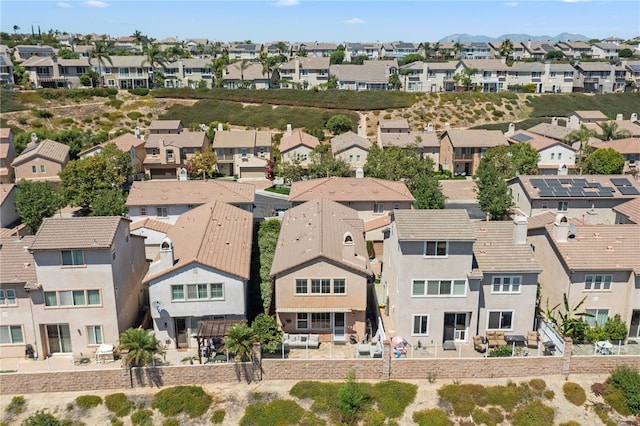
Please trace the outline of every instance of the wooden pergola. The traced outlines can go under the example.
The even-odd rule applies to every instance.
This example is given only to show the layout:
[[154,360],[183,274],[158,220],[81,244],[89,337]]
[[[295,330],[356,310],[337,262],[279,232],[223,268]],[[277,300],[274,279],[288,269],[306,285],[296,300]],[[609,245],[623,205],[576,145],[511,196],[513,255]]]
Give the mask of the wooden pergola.
[[201,349],[210,345],[208,343],[211,338],[217,338],[221,339],[225,337],[227,333],[227,330],[233,326],[240,324],[246,324],[246,319],[242,318],[225,318],[221,319],[215,319],[198,321],[198,329],[196,338],[198,343],[198,353],[200,362],[202,364]]

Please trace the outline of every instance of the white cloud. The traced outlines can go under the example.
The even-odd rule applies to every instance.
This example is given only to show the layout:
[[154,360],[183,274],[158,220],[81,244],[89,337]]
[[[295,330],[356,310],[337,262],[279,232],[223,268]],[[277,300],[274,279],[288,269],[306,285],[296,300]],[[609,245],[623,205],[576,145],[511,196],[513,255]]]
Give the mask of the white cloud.
[[299,0],[279,0],[275,3],[273,4],[276,6],[283,7],[294,6],[299,5]]
[[97,0],[89,0],[82,3],[81,4],[82,6],[94,8],[102,8],[107,7],[110,5],[108,3]]
[[518,6],[518,2],[507,2],[506,1],[505,6],[510,7],[516,7]]
[[350,19],[349,19],[345,21],[345,23],[350,24],[363,24],[365,21],[359,18],[355,17]]
[[56,2],[56,7],[61,8],[70,8],[72,7],[71,4],[64,2],[58,2],[57,4]]
[[577,3],[589,1],[587,0],[561,0],[562,2],[567,3]]

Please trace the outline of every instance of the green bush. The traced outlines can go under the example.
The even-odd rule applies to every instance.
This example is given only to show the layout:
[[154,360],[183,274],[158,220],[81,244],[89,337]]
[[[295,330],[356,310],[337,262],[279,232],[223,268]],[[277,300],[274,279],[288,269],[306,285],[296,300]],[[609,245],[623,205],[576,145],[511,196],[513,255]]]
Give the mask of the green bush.
[[245,413],[240,422],[240,426],[268,426],[291,425],[305,424],[306,425],[320,425],[325,423],[310,413],[306,413],[304,409],[294,401],[290,400],[274,400],[268,403],[260,402],[251,404],[246,407]]
[[110,106],[116,109],[121,109],[119,108],[123,105],[124,101],[114,98],[106,102],[106,106]]
[[37,411],[24,420],[21,424],[23,426],[65,426],[65,422],[62,421],[53,415],[43,409],[42,411]]
[[475,424],[485,424],[488,426],[495,426],[503,422],[504,416],[498,408],[494,407],[489,407],[487,411],[477,408],[473,410],[472,417]]
[[379,410],[389,418],[397,418],[403,415],[406,408],[415,400],[417,393],[417,385],[390,380],[377,383],[373,386],[373,394]]
[[476,406],[486,406],[485,389],[482,385],[474,384],[454,384],[452,385],[446,385],[437,390],[441,402],[451,405],[454,414],[458,416],[467,417],[471,415]]
[[346,382],[341,385],[337,394],[337,405],[340,412],[341,421],[350,424],[357,422],[360,412],[362,412],[367,405],[370,397],[364,385],[355,381],[355,372],[351,371],[348,374]]
[[215,410],[212,415],[210,419],[210,420],[212,424],[219,424],[223,422],[226,415],[226,414],[225,410]]
[[604,325],[604,329],[607,335],[609,340],[615,340],[613,341],[624,340],[627,336],[628,330],[626,325],[624,321],[622,321],[620,314],[616,314],[613,318],[609,318]]
[[554,409],[545,405],[539,400],[534,400],[516,411],[512,417],[512,422],[513,426],[530,426],[549,425],[553,424],[554,414]]
[[118,417],[123,417],[129,414],[134,407],[134,403],[128,399],[124,393],[116,393],[105,396],[104,402],[108,410],[114,413]]
[[581,426],[581,424],[579,422],[572,420],[569,421],[560,423],[558,426]]
[[127,117],[132,120],[137,120],[137,119],[142,117],[143,115],[143,114],[137,111],[132,111],[127,114]]
[[596,325],[586,329],[584,335],[587,341],[593,343],[599,341],[608,340],[608,335],[603,326]]
[[154,425],[153,424],[152,418],[154,413],[150,410],[142,410],[134,412],[131,416],[131,421],[133,425],[150,426]]
[[156,394],[152,403],[152,407],[159,410],[164,416],[174,416],[181,413],[185,413],[192,418],[202,416],[209,408],[213,399],[200,386],[178,386],[165,389]]
[[532,390],[536,391],[537,392],[543,392],[546,388],[546,382],[542,379],[540,379],[536,378],[529,381],[528,384]]
[[110,422],[111,426],[124,426],[124,422],[118,418],[116,417],[115,417],[110,420]]
[[527,386],[519,386],[511,383],[506,385],[494,386],[487,387],[485,391],[486,401],[488,404],[501,406],[508,412],[513,410],[519,403],[531,396],[530,388]]
[[510,357],[512,356],[513,348],[507,345],[497,346],[496,348],[489,351],[488,357]]
[[34,116],[44,119],[49,119],[53,117],[53,113],[49,112],[51,111],[44,110],[40,110],[36,109],[32,111]]
[[543,396],[548,400],[553,400],[555,396],[555,392],[552,390],[545,390]]
[[626,366],[622,366],[615,369],[611,374],[607,380],[607,386],[603,395],[605,401],[621,414],[626,415],[631,414],[640,415],[640,373],[636,370],[630,368]]
[[141,88],[137,88],[129,90],[129,93],[140,96],[144,96],[148,95],[150,91],[149,90],[148,88],[144,88],[140,87]]
[[448,418],[447,413],[440,409],[434,409],[424,410],[418,411],[413,413],[412,418],[419,426],[452,426],[454,423]]
[[504,116],[504,112],[500,110],[494,110],[492,113],[493,116],[497,118],[503,117]]
[[577,406],[581,406],[585,403],[586,399],[586,392],[579,384],[571,382],[566,382],[563,386],[563,392],[566,399],[571,403]]
[[162,426],[180,426],[180,423],[178,419],[174,418],[168,418],[163,421]]
[[9,404],[6,408],[5,411],[11,414],[19,414],[23,412],[26,407],[26,399],[22,396],[13,396]]
[[79,407],[83,409],[87,409],[95,407],[102,403],[102,397],[95,395],[83,395],[75,398],[75,404]]

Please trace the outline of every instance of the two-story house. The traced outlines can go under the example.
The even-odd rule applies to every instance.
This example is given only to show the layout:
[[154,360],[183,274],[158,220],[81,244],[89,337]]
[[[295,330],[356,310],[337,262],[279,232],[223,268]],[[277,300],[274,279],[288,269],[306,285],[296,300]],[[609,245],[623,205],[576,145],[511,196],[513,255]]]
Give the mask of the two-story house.
[[500,60],[496,59],[462,59],[457,65],[455,74],[461,74],[465,70],[475,70],[476,72],[471,75],[471,84],[481,87],[481,92],[495,92],[502,91],[507,89],[507,74],[509,70],[508,66]]
[[13,160],[12,165],[14,171],[16,182],[24,179],[28,181],[48,181],[56,183],[60,181],[59,174],[69,161],[69,146],[58,142],[46,139],[37,143],[37,139],[32,135],[32,140],[22,152],[22,153]]
[[624,91],[626,71],[622,65],[613,65],[606,62],[577,62],[574,66],[577,72],[574,84],[575,91],[581,91],[589,93],[611,93],[617,91]]
[[297,56],[316,57],[330,57],[332,53],[336,51],[338,46],[334,43],[330,43],[320,42],[314,41],[316,42],[306,42],[294,43],[292,50],[292,54],[297,52],[303,53]]
[[638,162],[640,162],[640,138],[623,138],[625,139],[620,139],[603,142],[599,142],[590,144],[590,148],[603,149],[611,148],[623,155],[625,162],[623,173],[634,173],[638,171]]
[[598,110],[588,110],[586,111],[575,111],[571,113],[567,116],[567,127],[573,130],[579,129],[581,125],[585,125],[590,128],[595,130],[597,128],[594,126],[588,126],[591,124],[598,124],[604,122],[608,120],[608,118],[605,114]]
[[176,179],[185,177],[186,173],[186,164],[193,156],[197,152],[202,152],[209,148],[209,140],[206,132],[200,131],[181,131],[178,133],[157,133],[151,132],[146,141],[144,147],[145,151],[144,170],[146,175],[153,179]]
[[216,131],[213,142],[212,147],[216,155],[218,171],[229,176],[237,176],[240,178],[265,178],[265,168],[268,162],[271,158],[271,133],[267,131],[245,130],[231,130],[225,131],[220,128]]
[[17,188],[15,184],[11,183],[4,184],[0,184],[0,228],[7,228],[16,224],[20,218],[15,206],[15,201],[17,193]]
[[83,57],[76,59],[67,59],[52,57],[45,57],[33,56],[21,64],[25,69],[29,76],[30,81],[38,88],[77,88],[81,86],[80,79],[81,75],[88,75],[91,68],[89,59]]
[[357,169],[363,167],[366,163],[368,154],[371,147],[371,143],[367,138],[349,131],[332,138],[330,141],[332,152],[334,157],[342,160],[348,163],[351,169],[355,171]]
[[505,136],[510,144],[521,143],[526,143],[533,147],[538,153],[538,159],[537,166],[539,174],[567,175],[575,169],[576,149],[566,144],[554,139],[549,138],[524,130],[519,130],[512,133],[507,133]]
[[382,149],[386,149],[392,146],[396,146],[405,149],[413,149],[420,159],[429,157],[434,163],[434,169],[437,169],[440,159],[440,141],[430,125],[423,131],[408,131],[408,123],[403,119],[401,120],[380,120],[378,128],[378,144]]
[[149,88],[153,70],[150,63],[145,56],[140,55],[132,56],[121,56],[111,55],[110,61],[104,60],[99,64],[97,59],[91,59],[90,63],[94,71],[102,73],[102,82],[108,87],[122,89],[145,88]]
[[440,137],[440,165],[442,169],[451,171],[454,175],[461,175],[470,176],[475,174],[481,158],[488,149],[498,146],[508,144],[502,132],[495,130],[477,130],[447,129]]
[[363,233],[363,224],[356,211],[325,198],[318,198],[292,208],[285,212],[270,273],[275,281],[274,299],[277,320],[285,333],[312,333],[320,335],[320,341],[346,342],[348,335],[364,336],[366,328],[367,289],[372,275]]
[[520,62],[513,65],[508,71],[508,86],[523,86],[533,84],[537,93],[572,93],[574,84],[574,68],[569,64],[564,64],[529,62]]
[[42,357],[58,353],[89,354],[103,344],[116,345],[122,332],[128,328],[139,324],[144,306],[148,306],[147,293],[141,283],[148,267],[145,257],[143,238],[130,234],[129,229],[130,220],[120,217],[84,217],[80,218],[45,218],[29,249],[33,254],[38,285],[31,286],[29,293],[33,325],[37,336],[26,340],[35,340]]
[[78,153],[78,158],[83,158],[94,155],[101,152],[109,144],[114,144],[119,150],[128,154],[130,159],[130,163],[134,170],[134,175],[144,172],[143,164],[146,156],[144,147],[145,141],[141,138],[130,133],[126,133],[122,135],[103,143],[102,143]]
[[4,85],[13,85],[14,83],[13,71],[14,69],[12,60],[9,52],[3,48],[0,48],[0,83]]
[[186,58],[167,64],[164,73],[164,87],[177,88],[183,87],[194,88],[205,87],[212,88],[213,69],[211,60],[206,58]]
[[422,68],[422,73],[417,72],[420,77],[419,82],[413,82],[413,75],[410,74],[405,86],[410,92],[413,84],[417,91],[430,92],[450,92],[455,90],[455,81],[453,77],[457,67],[457,62],[453,61],[447,62],[419,62],[413,63],[417,67]]
[[556,47],[561,50],[567,59],[581,59],[590,58],[592,50],[591,44],[585,41],[568,41],[564,42],[557,42]]
[[345,50],[345,61],[350,62],[357,57],[362,56],[366,56],[368,60],[377,60],[380,56],[380,50],[381,46],[380,43],[366,42],[362,43],[358,42],[344,42]]
[[149,298],[151,302],[151,313],[156,336],[166,347],[185,348],[197,346],[196,340],[190,337],[197,333],[197,322],[204,319],[233,318],[246,318],[253,228],[253,217],[251,213],[221,201],[214,201],[185,212],[170,229],[162,242],[156,259],[150,266],[144,281],[149,287]]
[[330,75],[330,57],[301,57],[297,56],[286,63],[282,64],[279,69],[280,79],[280,88],[299,88],[310,89],[319,85],[327,83]]
[[276,70],[263,73],[263,68],[261,63],[253,62],[248,62],[244,60],[229,65],[224,69],[223,82],[224,88],[229,89],[243,88],[260,89],[268,89],[274,86],[279,79],[279,71]]
[[14,137],[12,130],[9,128],[0,128],[0,184],[12,183],[14,180],[14,171],[12,164],[16,154],[15,150]]
[[358,91],[365,90],[388,90],[390,76],[397,73],[398,65],[396,60],[378,60],[376,61],[364,61],[363,65],[343,64],[335,64],[330,66],[330,75],[336,77],[338,84],[338,88],[342,90],[354,90]]
[[228,50],[230,59],[241,60],[255,60],[259,57],[262,50],[262,45],[255,43],[230,43]]
[[310,162],[310,152],[321,143],[318,138],[299,129],[291,131],[288,126],[287,130],[280,141],[279,150],[281,154],[281,158],[282,162],[298,162],[302,168],[307,168]]
[[13,50],[15,55],[16,61],[21,62],[26,60],[32,57],[52,57],[56,54],[54,50],[51,46],[45,45],[16,45]]

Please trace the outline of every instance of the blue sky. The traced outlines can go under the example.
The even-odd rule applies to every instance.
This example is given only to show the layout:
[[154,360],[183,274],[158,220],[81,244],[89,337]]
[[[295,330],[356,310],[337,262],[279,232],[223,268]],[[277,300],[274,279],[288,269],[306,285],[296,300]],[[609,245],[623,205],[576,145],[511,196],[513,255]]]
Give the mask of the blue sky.
[[517,33],[554,36],[563,32],[582,34],[590,38],[603,38],[613,35],[624,38],[632,38],[640,35],[640,0],[595,1],[589,0],[451,1],[370,1],[316,0],[218,1],[107,0],[59,1],[2,0],[0,4],[0,29],[12,33],[14,25],[18,25],[22,32],[30,32],[32,26],[45,32],[51,29],[76,33],[89,33],[108,34],[115,37],[132,34],[136,29],[151,37],[206,38],[223,41],[246,40],[261,42],[276,40],[341,42],[346,41],[436,41],[450,34],[459,33],[497,37],[503,34]]

